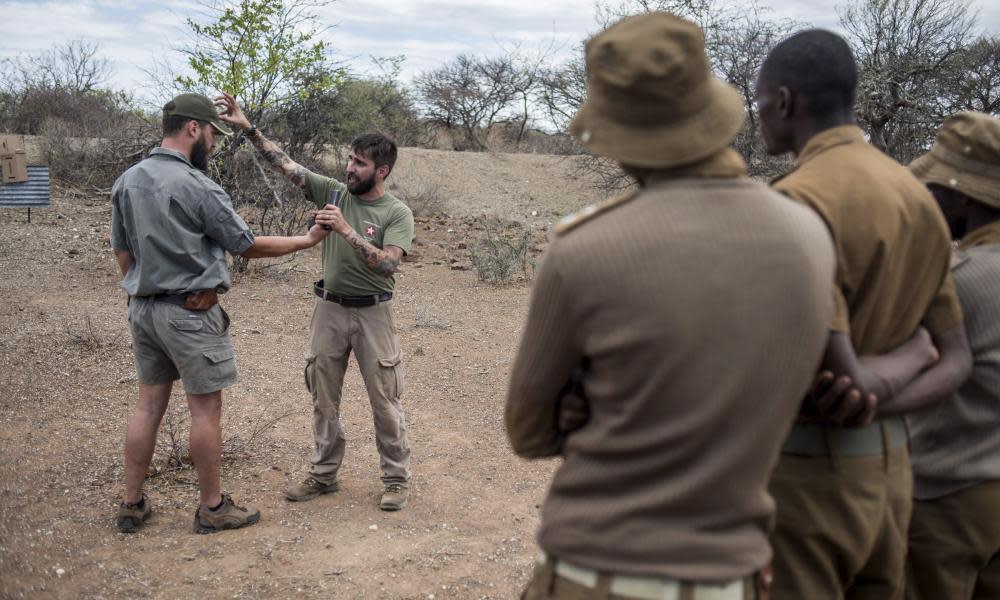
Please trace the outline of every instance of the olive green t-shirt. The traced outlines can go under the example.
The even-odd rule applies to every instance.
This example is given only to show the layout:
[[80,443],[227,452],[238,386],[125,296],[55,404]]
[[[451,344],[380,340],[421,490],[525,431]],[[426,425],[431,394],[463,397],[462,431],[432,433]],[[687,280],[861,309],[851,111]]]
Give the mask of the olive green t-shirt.
[[[381,249],[388,245],[399,246],[406,254],[410,251],[414,228],[412,212],[404,203],[387,192],[375,201],[365,201],[350,193],[344,183],[307,170],[305,180],[305,196],[319,208],[329,203],[334,203],[334,196],[347,222],[360,235],[374,246]],[[383,277],[368,267],[344,238],[334,233],[324,240],[322,244],[324,280],[324,288],[337,296],[362,296],[394,291],[394,277]]]

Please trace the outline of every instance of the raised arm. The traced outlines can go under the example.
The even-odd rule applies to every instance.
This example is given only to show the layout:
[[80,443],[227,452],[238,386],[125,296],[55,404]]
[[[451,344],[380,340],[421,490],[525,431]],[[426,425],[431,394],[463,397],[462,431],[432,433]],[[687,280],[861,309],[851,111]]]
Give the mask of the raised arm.
[[250,142],[270,165],[273,170],[289,179],[297,187],[304,189],[306,168],[295,162],[272,141],[268,140],[261,132],[252,126],[233,96],[223,92],[215,100],[216,104],[223,108],[220,117],[223,121],[243,131]]

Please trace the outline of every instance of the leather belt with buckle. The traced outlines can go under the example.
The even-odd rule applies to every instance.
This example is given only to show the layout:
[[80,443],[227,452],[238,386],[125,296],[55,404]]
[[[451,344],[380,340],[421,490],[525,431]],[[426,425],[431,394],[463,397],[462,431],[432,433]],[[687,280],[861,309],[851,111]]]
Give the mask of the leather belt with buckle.
[[383,292],[378,294],[366,296],[338,296],[329,292],[319,285],[314,285],[314,292],[316,296],[325,300],[339,304],[346,307],[367,307],[392,300],[392,292]]
[[149,299],[158,302],[163,302],[177,305],[189,310],[198,311],[207,311],[219,302],[217,290],[211,289],[205,290],[198,290],[181,294],[172,294],[166,293],[147,296],[139,296],[139,298]]

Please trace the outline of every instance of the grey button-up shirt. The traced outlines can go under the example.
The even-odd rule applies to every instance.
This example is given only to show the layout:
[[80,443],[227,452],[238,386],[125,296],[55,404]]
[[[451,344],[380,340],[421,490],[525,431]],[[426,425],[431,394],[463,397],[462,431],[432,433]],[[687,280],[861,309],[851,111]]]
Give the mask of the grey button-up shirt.
[[144,160],[123,173],[112,188],[112,221],[111,244],[114,249],[128,251],[135,260],[120,284],[130,296],[146,296],[164,293],[183,293],[196,290],[217,288],[228,290],[231,284],[225,253],[240,254],[254,243],[253,232],[233,208],[230,198],[222,188],[193,166],[182,153],[158,147]]

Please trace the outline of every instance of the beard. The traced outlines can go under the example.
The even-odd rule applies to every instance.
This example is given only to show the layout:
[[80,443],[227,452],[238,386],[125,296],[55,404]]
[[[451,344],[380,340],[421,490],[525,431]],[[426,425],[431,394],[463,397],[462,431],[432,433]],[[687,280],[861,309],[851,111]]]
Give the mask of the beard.
[[193,166],[207,173],[209,150],[207,142],[200,137],[191,147],[190,159]]
[[363,180],[359,179],[356,175],[348,175],[346,183],[350,193],[356,196],[362,195],[370,191],[374,187],[375,181],[375,175],[373,174],[370,178]]

